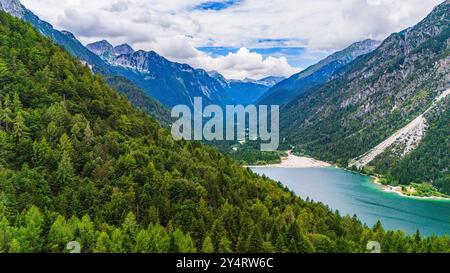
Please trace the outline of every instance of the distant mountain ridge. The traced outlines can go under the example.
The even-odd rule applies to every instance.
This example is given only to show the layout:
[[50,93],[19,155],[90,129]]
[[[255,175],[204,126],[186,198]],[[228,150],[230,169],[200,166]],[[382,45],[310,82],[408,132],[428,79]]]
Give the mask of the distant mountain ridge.
[[111,54],[114,48],[110,43],[105,40],[100,41],[95,43],[89,44],[85,47],[95,54],[103,58],[109,58],[109,54]]
[[219,81],[219,82],[224,89],[227,94],[229,100],[226,102],[232,104],[241,104],[245,105],[254,104],[272,87],[276,84],[285,79],[284,77],[280,77],[270,76],[259,80],[249,79],[247,78],[243,80],[228,80],[222,75],[216,71],[210,71],[209,75]]
[[113,51],[116,55],[131,54],[135,52],[133,48],[130,45],[126,44],[122,44],[113,48]]
[[226,103],[227,98],[222,86],[216,79],[209,76],[207,72],[201,69],[195,69],[186,64],[181,64],[170,61],[153,51],[146,51],[142,50],[134,51],[130,46],[126,44],[114,47],[106,40],[101,41],[89,44],[86,47],[112,66],[115,72],[129,79],[166,106],[171,107],[181,104],[187,105],[192,108],[194,107],[193,102],[193,97],[202,97],[205,104],[217,104],[222,105]]
[[272,87],[279,83],[280,82],[286,79],[286,77],[279,77],[273,76],[270,76],[257,80],[252,79],[248,78],[244,79],[243,82],[252,83],[263,85],[270,87]]
[[126,44],[115,47],[106,40],[103,40],[86,45],[86,47],[105,61],[112,65],[117,73],[129,79],[146,91],[153,97],[157,99],[165,105],[171,107],[180,104],[184,104],[193,108],[193,97],[202,97],[205,104],[215,104],[219,105],[234,104],[247,104],[254,103],[271,87],[283,79],[280,77],[269,77],[259,80],[246,79],[242,81],[225,79],[220,73],[213,71],[209,73],[202,69],[196,69],[186,64],[182,64],[170,61],[154,51],[134,50],[132,47]]
[[368,39],[353,44],[341,51],[334,53],[318,63],[287,79],[278,83],[274,86],[260,99],[259,104],[265,104],[282,105],[287,103],[308,89],[326,83],[339,76],[342,68],[353,61],[357,58],[370,52],[380,45],[381,42]]
[[[193,107],[193,97],[202,97],[205,104],[213,104],[224,105],[228,103],[236,103],[243,104],[254,103],[263,93],[269,89],[270,81],[275,82],[274,78],[269,77],[263,82],[257,81],[241,83],[235,83],[225,86],[214,77],[210,76],[207,72],[201,69],[195,69],[188,65],[175,63],[170,61],[153,51],[147,52],[140,50],[136,51],[127,44],[113,46],[105,40],[83,46],[70,31],[58,31],[50,24],[41,20],[21,4],[19,0],[0,0],[0,9],[5,11],[30,23],[37,28],[40,32],[65,48],[71,53],[82,61],[88,64],[94,72],[103,74],[107,77],[115,77],[110,82],[118,83],[119,79],[117,76],[123,76],[126,80],[119,86],[136,85],[146,93],[168,107],[172,107],[179,104],[183,104]],[[145,108],[150,109],[159,108],[151,114],[160,119],[161,107],[155,104]],[[135,87],[130,86],[127,90],[138,91]],[[134,98],[138,97],[143,98],[142,94],[129,96]],[[163,123],[169,122],[169,118],[165,117]],[[166,116],[170,113],[166,112]]]

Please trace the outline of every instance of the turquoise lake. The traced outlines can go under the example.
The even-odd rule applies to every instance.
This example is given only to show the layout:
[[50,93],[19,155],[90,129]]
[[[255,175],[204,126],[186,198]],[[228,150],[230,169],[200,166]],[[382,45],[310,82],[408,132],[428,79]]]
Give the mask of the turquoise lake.
[[304,199],[308,197],[317,202],[322,202],[343,215],[347,214],[352,215],[356,214],[360,220],[372,227],[380,219],[384,228],[394,230],[400,229],[409,234],[415,233],[417,229],[424,235],[430,235],[435,234],[439,235],[450,234],[450,201],[444,200],[430,200],[409,198],[393,193],[381,191],[381,187],[371,182],[369,177],[336,168],[309,168],[297,169],[269,167],[251,168],[256,173],[265,175],[275,180],[279,181]]

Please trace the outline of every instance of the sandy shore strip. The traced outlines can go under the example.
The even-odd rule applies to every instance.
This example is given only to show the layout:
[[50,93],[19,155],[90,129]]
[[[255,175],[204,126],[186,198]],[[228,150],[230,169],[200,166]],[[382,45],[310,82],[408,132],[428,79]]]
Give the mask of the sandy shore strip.
[[379,182],[379,179],[376,177],[372,177],[371,179],[373,183],[374,183],[381,187],[382,191],[392,193],[394,193],[403,197],[410,198],[418,199],[435,200],[441,200],[450,201],[450,198],[443,197],[437,196],[417,196],[405,194],[401,186],[397,186],[385,185]]
[[322,161],[307,157],[300,157],[293,154],[291,153],[293,152],[288,152],[288,156],[282,158],[282,162],[279,164],[264,165],[254,166],[245,166],[248,167],[256,168],[261,167],[266,167],[287,168],[307,168],[326,167],[330,167],[334,166],[330,164]]

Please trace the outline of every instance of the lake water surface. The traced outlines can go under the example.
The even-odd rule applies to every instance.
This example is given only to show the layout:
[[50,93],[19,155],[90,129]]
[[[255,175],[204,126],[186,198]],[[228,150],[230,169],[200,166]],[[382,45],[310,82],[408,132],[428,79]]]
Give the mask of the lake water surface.
[[305,168],[299,169],[289,168],[260,167],[251,169],[256,173],[263,174],[282,183],[304,199],[308,197],[315,201],[324,203],[335,210],[339,210],[341,214],[357,215],[362,221],[371,227],[380,219],[385,229],[402,230],[409,234],[415,233],[418,228],[423,235],[430,235],[435,234],[439,235],[450,234],[450,201],[442,200],[429,200],[409,198],[393,193],[381,191],[381,187],[371,182],[369,177],[336,168]]

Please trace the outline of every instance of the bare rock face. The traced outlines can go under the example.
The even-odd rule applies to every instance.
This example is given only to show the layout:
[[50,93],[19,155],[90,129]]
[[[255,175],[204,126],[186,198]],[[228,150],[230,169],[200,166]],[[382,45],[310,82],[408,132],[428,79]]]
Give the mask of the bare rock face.
[[113,47],[108,41],[104,40],[89,44],[86,47],[91,51],[97,55],[105,59],[109,59],[113,53]]
[[121,44],[123,45],[119,45],[115,47],[114,47],[113,51],[115,55],[124,55],[131,54],[135,52],[133,48],[130,45],[126,44]]
[[151,72],[151,70],[150,61],[155,58],[152,58],[152,52],[146,52],[142,50],[138,50],[140,51],[135,52],[132,54],[125,55],[125,54],[118,56],[110,60],[110,63],[114,65],[134,69],[137,71],[142,72]]
[[23,17],[25,13],[25,9],[22,5],[19,0],[0,0],[0,10],[2,10],[9,13],[14,16],[21,18]]
[[130,45],[126,44],[119,45],[115,47],[105,40],[95,42],[87,45],[86,47],[91,51],[102,58],[106,61],[110,62],[114,60],[116,58],[122,55],[127,55],[132,54],[135,52],[134,50]]

